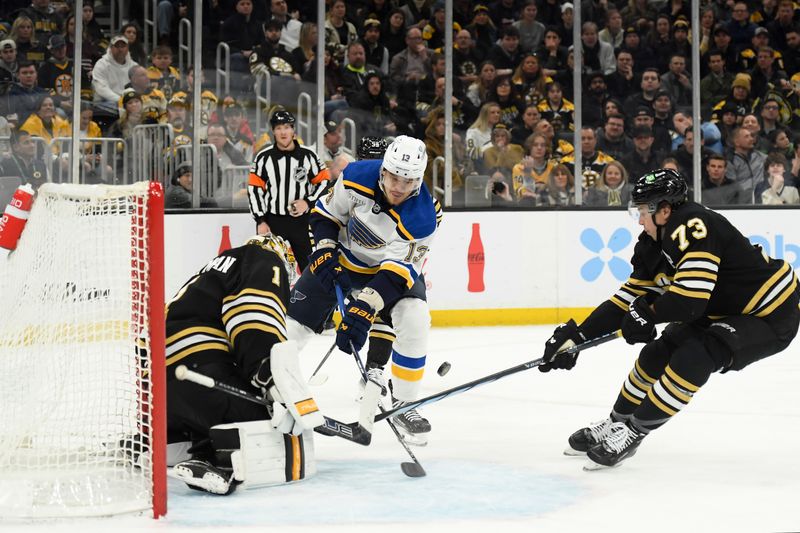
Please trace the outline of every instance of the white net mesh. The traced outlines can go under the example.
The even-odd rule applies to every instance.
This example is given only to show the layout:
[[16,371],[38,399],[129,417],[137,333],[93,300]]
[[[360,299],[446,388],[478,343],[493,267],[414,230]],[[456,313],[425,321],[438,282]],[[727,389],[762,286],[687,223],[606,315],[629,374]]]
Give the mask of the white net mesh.
[[0,321],[0,517],[92,516],[147,509],[152,503],[151,448],[149,444],[151,403],[147,355],[147,290],[148,268],[146,223],[148,190],[147,182],[123,187],[59,185],[49,184],[41,187],[17,250],[0,264],[0,300],[4,309]]

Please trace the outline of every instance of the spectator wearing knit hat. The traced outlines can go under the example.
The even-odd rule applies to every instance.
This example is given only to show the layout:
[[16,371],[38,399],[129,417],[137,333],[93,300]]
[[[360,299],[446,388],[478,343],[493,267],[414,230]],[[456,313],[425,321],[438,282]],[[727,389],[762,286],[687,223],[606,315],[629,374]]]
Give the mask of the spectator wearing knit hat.
[[753,108],[753,98],[750,96],[751,92],[751,80],[749,74],[741,73],[735,75],[729,95],[712,108],[712,115],[711,119],[715,122],[720,120],[720,113],[723,108],[730,106],[737,110],[737,114],[743,116],[751,112]]

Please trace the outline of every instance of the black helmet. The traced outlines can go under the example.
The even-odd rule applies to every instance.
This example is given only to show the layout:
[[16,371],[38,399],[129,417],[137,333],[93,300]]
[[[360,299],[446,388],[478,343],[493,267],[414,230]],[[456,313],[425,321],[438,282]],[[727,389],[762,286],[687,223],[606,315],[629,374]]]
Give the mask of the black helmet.
[[362,138],[357,149],[357,156],[359,160],[370,159],[382,159],[386,151],[388,144],[386,140],[380,137],[367,136]]
[[270,124],[273,129],[278,125],[284,124],[288,124],[294,127],[295,121],[295,117],[291,112],[284,110],[277,110],[271,115],[270,120]]
[[684,178],[678,171],[671,169],[659,169],[643,174],[636,182],[632,191],[632,202],[636,205],[647,204],[649,213],[655,213],[660,202],[666,202],[675,207],[687,201],[688,186]]

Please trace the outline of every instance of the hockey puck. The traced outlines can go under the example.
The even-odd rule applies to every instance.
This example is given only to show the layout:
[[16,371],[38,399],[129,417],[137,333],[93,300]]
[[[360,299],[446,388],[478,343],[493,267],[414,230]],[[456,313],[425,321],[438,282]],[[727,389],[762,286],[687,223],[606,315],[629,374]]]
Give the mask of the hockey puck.
[[439,367],[437,371],[437,373],[441,376],[445,376],[449,371],[451,367],[451,365],[449,362],[445,361]]

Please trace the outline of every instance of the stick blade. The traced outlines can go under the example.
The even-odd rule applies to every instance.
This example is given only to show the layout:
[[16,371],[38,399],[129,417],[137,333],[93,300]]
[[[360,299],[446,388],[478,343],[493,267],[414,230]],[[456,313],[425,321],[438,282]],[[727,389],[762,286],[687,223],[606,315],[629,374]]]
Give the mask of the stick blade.
[[404,462],[400,464],[401,469],[406,476],[414,478],[424,477],[426,476],[426,472],[420,464],[411,462]]

